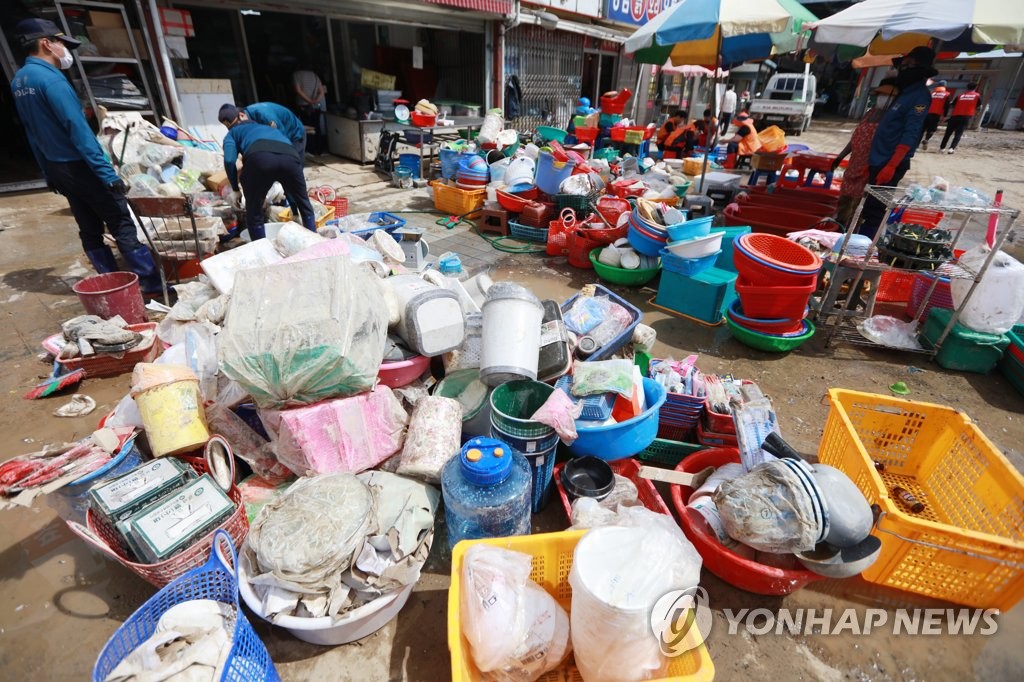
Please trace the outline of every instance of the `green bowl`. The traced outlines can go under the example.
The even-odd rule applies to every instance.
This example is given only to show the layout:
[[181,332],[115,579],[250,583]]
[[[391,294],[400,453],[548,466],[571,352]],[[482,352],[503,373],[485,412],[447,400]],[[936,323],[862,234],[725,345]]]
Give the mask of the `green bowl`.
[[540,137],[546,140],[553,140],[562,143],[568,134],[567,130],[549,126],[538,126],[536,130]]
[[689,190],[692,185],[693,180],[688,180],[678,185],[674,185],[676,196],[682,198],[686,196]]
[[730,317],[726,315],[726,321],[734,337],[742,343],[753,348],[768,352],[775,352],[782,353],[792,351],[800,346],[814,335],[815,327],[809,320],[805,321],[808,328],[806,332],[797,336],[787,337],[771,336],[747,329],[735,323]]
[[632,270],[609,266],[600,262],[598,257],[604,247],[592,250],[589,254],[589,258],[596,272],[601,279],[610,283],[625,286],[641,286],[649,282],[657,276],[661,268],[660,264],[654,268]]

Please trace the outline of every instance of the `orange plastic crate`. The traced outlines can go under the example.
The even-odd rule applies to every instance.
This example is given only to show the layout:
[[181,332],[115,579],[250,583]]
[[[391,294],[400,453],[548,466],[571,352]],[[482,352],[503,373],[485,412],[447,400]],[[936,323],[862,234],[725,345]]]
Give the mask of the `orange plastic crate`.
[[448,215],[472,218],[482,209],[486,196],[486,190],[462,190],[448,185],[441,181],[434,181],[430,183],[434,192],[434,205],[437,210]]

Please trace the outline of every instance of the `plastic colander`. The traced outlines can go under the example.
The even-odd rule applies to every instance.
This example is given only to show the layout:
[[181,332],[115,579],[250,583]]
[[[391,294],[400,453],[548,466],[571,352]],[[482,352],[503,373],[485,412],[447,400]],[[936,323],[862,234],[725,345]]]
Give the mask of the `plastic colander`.
[[774,235],[763,233],[752,233],[743,235],[736,240],[742,248],[751,255],[772,265],[795,271],[816,272],[821,268],[821,259],[808,249],[788,239]]

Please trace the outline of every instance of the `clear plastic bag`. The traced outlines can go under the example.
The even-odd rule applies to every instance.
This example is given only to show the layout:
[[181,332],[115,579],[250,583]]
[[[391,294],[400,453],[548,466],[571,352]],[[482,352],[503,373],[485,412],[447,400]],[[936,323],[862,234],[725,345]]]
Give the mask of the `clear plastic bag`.
[[858,332],[869,340],[877,344],[899,348],[912,349],[921,349],[917,336],[917,324],[913,322],[906,322],[886,315],[877,315],[863,321],[857,325]]
[[475,545],[466,552],[463,563],[461,601],[460,606],[463,632],[468,640],[473,660],[486,679],[501,682],[531,682],[559,666],[571,649],[568,615],[549,594],[529,578],[532,562],[529,555],[485,545]]
[[632,396],[633,388],[633,362],[623,359],[588,362],[574,361],[572,392],[574,396],[581,397],[610,392],[614,392],[628,398]]
[[567,312],[563,313],[563,320],[567,328],[578,335],[584,335],[604,322],[609,313],[611,303],[607,297],[595,297],[579,296]]
[[632,317],[627,309],[615,302],[609,302],[605,320],[596,327],[590,331],[589,335],[596,344],[597,348],[601,348],[610,342],[625,330],[632,322]]
[[[1024,313],[1024,264],[1004,252],[999,252],[995,256],[967,304],[962,310],[959,322],[972,330],[990,334],[1004,334],[1012,329]],[[979,272],[991,250],[985,243],[968,250],[960,259],[962,264]],[[961,307],[974,284],[970,279],[953,279],[950,284],[954,307]]]
[[387,313],[379,303],[381,296],[379,283],[346,257],[339,256],[298,263],[281,264],[238,273],[224,328],[218,342],[221,370],[248,391],[259,406],[272,408],[313,403],[330,398],[352,395],[373,388],[382,361],[388,322]]

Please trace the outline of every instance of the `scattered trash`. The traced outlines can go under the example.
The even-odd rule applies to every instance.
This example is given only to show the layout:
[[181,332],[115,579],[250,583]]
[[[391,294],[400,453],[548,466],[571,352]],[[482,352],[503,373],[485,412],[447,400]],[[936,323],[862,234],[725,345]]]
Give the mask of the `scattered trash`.
[[70,401],[54,410],[53,415],[59,417],[77,417],[84,416],[90,413],[95,409],[96,405],[95,401],[87,395],[75,393],[72,397]]

